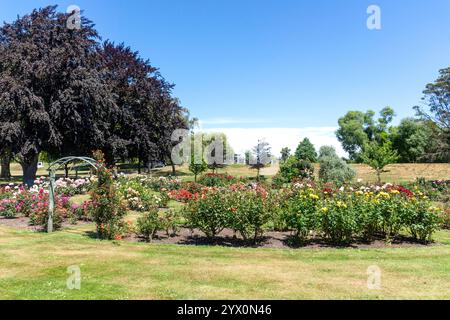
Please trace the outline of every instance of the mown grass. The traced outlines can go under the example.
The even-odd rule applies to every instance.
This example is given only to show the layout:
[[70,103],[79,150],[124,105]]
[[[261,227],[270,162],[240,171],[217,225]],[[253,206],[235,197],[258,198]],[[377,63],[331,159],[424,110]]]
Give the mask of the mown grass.
[[[382,175],[382,181],[394,183],[402,183],[415,181],[418,178],[424,178],[428,180],[437,180],[439,179],[450,180],[450,164],[394,164],[386,167],[386,171]],[[247,166],[243,165],[231,165],[217,171],[220,173],[226,173],[238,177],[256,177],[256,171],[251,169]],[[356,179],[361,179],[365,182],[376,182],[377,178],[375,173],[370,167],[360,164],[352,164],[351,166],[356,170],[357,174]],[[193,181],[195,176],[189,171],[188,166],[176,166],[176,173],[178,177],[185,181]],[[261,170],[261,175],[266,177],[269,181],[279,170],[279,164],[274,165]],[[14,162],[11,167],[13,178],[11,182],[19,183],[22,181],[20,165]],[[164,168],[153,170],[152,174],[158,176],[167,176],[172,174],[172,167],[164,167]],[[38,176],[47,176],[47,163],[44,167],[38,170]],[[129,174],[134,174],[138,171],[128,168],[125,171]],[[317,176],[321,166],[315,165],[315,172]],[[63,176],[64,172],[62,170],[58,171],[58,176]],[[87,174],[81,172],[80,177]],[[0,183],[5,183],[6,181],[0,180]],[[71,177],[75,173],[71,172]]]
[[[398,183],[412,182],[419,178],[424,178],[428,180],[437,180],[439,179],[450,180],[450,164],[394,164],[386,167],[386,172],[382,173],[381,177],[383,182]],[[357,175],[355,179],[360,179],[364,182],[372,183],[377,181],[376,173],[367,165],[357,164],[351,164]],[[251,169],[247,166],[241,165],[233,165],[217,171],[220,173],[227,173],[234,176],[241,177],[256,177],[256,171]],[[177,175],[182,179],[186,181],[191,181],[195,178],[189,171],[187,166],[177,167]],[[279,164],[262,169],[260,174],[270,179],[279,171]],[[166,167],[155,171],[154,174],[163,176],[171,174],[171,167]],[[320,169],[318,163],[315,167],[315,173],[317,177]]]
[[[439,246],[393,249],[386,248],[380,249],[261,249],[165,245],[102,241],[91,238],[84,233],[93,227],[84,225],[52,234],[41,234],[14,230],[0,225],[0,298],[5,299],[354,299],[450,299],[450,231],[440,231],[436,236]],[[377,265],[382,270],[381,290],[369,290],[367,286],[367,267]],[[81,290],[70,290],[65,286],[68,277],[67,268],[75,264],[81,268]]]

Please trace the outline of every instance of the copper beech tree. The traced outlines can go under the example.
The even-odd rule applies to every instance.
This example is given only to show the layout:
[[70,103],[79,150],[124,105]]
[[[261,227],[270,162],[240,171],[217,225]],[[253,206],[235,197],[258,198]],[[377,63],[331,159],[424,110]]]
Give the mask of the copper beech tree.
[[57,12],[56,6],[49,6],[19,18],[11,23],[5,23],[0,29],[0,155],[3,159],[1,167],[9,167],[9,160],[15,158],[22,166],[24,183],[32,185],[36,175],[39,154],[44,151],[57,156],[74,154],[89,155],[93,149],[102,149],[108,166],[114,164],[115,160],[136,158],[145,162],[163,160],[170,152],[171,143],[170,136],[174,128],[187,128],[188,113],[172,95],[173,85],[166,82],[156,69],[129,48],[108,42],[100,43],[100,38],[92,22],[83,17],[81,21],[81,28],[67,28],[66,24],[69,14]]

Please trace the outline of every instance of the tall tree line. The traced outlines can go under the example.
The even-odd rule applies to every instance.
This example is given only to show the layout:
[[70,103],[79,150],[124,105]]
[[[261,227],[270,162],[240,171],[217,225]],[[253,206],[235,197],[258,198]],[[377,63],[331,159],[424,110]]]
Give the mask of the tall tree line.
[[2,170],[6,177],[10,160],[15,159],[21,164],[25,183],[32,184],[36,176],[39,154],[44,151],[56,157],[68,155],[90,155],[93,150],[102,150],[109,165],[113,165],[116,160],[136,158],[143,164],[165,159],[169,156],[172,143],[170,139],[173,130],[188,128],[188,112],[172,94],[173,85],[167,82],[150,62],[141,58],[138,53],[123,44],[115,44],[108,41],[102,42],[92,22],[83,17],[80,29],[71,29],[66,27],[69,14],[57,12],[57,6],[51,6],[35,10],[11,23],[5,23],[0,29],[0,151]]
[[389,107],[384,108],[380,113],[379,119],[375,119],[375,113],[371,111],[364,112],[358,111],[350,111],[343,117],[339,119],[339,128],[336,134],[344,149],[349,154],[350,160],[358,162],[363,161],[363,153],[370,146],[378,145],[390,148],[398,154],[398,161],[404,163],[431,162],[450,162],[450,68],[440,70],[438,79],[432,83],[428,84],[423,92],[423,107],[414,107],[417,116],[403,119],[398,126],[391,125],[395,115],[394,110]]

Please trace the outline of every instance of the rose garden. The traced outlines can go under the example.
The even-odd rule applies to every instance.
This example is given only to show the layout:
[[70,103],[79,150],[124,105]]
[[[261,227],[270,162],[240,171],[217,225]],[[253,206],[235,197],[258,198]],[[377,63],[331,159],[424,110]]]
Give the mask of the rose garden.
[[[61,13],[55,5],[36,10],[0,27],[0,298],[14,299],[300,299],[334,298],[338,299],[449,298],[450,267],[450,68],[441,69],[437,79],[425,87],[423,98],[426,107],[414,107],[415,114],[394,124],[395,112],[390,106],[378,111],[349,111],[339,119],[333,137],[342,149],[342,155],[334,146],[313,144],[307,136],[297,137],[298,148],[276,150],[262,137],[240,155],[234,151],[231,139],[223,132],[202,132],[199,122],[174,94],[174,88],[149,61],[126,45],[102,40],[93,23],[83,15],[73,29],[69,23],[78,12]],[[66,287],[67,270],[75,266],[81,273],[81,288],[73,290]],[[369,270],[380,270],[382,286],[373,290],[367,283]]]

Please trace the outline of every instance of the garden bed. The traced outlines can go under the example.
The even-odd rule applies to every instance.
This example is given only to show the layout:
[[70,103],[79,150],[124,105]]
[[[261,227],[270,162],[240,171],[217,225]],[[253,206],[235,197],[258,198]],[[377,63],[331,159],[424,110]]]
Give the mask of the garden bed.
[[[42,226],[34,226],[30,225],[30,218],[28,217],[20,217],[10,218],[0,217],[0,225],[2,225],[16,229],[21,230],[30,231],[41,232],[45,231]],[[77,224],[70,223],[69,221],[64,221],[61,225],[62,229],[75,226],[78,225],[90,224],[92,222],[82,221],[78,221]]]
[[[177,245],[208,246],[236,247],[259,248],[292,249],[311,248],[309,249],[332,248],[339,248],[338,246],[334,246],[329,243],[318,238],[314,238],[303,244],[296,243],[295,239],[291,232],[286,232],[268,231],[260,238],[256,244],[252,241],[245,241],[237,236],[232,230],[228,229],[223,230],[219,236],[211,238],[206,237],[201,231],[196,229],[192,230],[184,227],[179,230],[176,236],[169,236],[164,232],[158,232],[152,242],[155,244],[173,244]],[[355,240],[355,242],[346,246],[341,247],[360,249],[381,248],[397,248],[420,247],[427,247],[440,245],[436,243],[423,244],[407,236],[397,238],[389,244],[381,237],[378,238],[371,242],[366,242]],[[124,237],[124,241],[133,242],[144,242],[144,239],[135,235]]]

